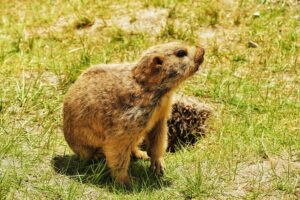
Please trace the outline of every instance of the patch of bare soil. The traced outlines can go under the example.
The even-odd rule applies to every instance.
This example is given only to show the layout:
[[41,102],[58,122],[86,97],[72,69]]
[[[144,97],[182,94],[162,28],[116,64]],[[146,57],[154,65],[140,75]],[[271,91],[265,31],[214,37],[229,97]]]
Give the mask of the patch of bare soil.
[[143,9],[138,11],[134,14],[114,17],[107,21],[107,24],[112,26],[116,26],[126,31],[135,32],[150,32],[154,34],[156,34],[160,33],[161,29],[166,25],[168,13],[168,9],[158,8],[152,8],[148,9]]
[[35,36],[45,36],[52,33],[60,33],[66,30],[66,28],[70,27],[71,26],[75,23],[76,17],[75,15],[69,15],[67,16],[63,16],[58,19],[54,24],[48,27],[40,27],[28,29],[25,29],[24,32],[25,37],[27,38]]
[[207,27],[203,28],[200,28],[198,31],[198,38],[202,46],[208,46],[213,43],[220,45],[227,43],[227,44],[240,38],[238,37],[240,33],[238,29],[228,29],[221,27],[217,26],[219,27],[211,28]]
[[[255,163],[243,163],[238,166],[235,178],[232,184],[226,187],[223,195],[239,199],[244,198],[251,192],[259,191],[263,191],[263,196],[259,196],[263,199],[277,199],[286,198],[291,199],[295,198],[296,199],[300,197],[300,161],[296,157],[290,158],[287,156],[280,156],[278,157],[271,157],[267,160],[262,161]],[[285,180],[291,180],[292,178],[294,185],[292,191],[284,187]]]
[[48,71],[44,71],[43,73],[40,73],[32,71],[23,71],[20,77],[20,79],[29,80],[35,80],[39,79],[41,83],[41,85],[47,85],[56,86],[58,84],[59,80],[57,76],[57,75],[52,72]]
[[221,0],[222,3],[229,6],[233,6],[239,2],[236,0]]
[[167,18],[169,11],[168,9],[160,8],[151,8],[147,9],[142,9],[135,12],[130,12],[126,14],[122,15],[114,16],[110,19],[106,20],[99,18],[91,19],[84,17],[79,19],[75,15],[63,16],[58,19],[52,26],[48,27],[41,27],[33,29],[29,29],[25,30],[25,37],[38,36],[44,36],[50,33],[61,33],[68,29],[72,29],[79,34],[88,33],[93,33],[98,30],[107,27],[117,27],[125,31],[130,32],[138,33],[143,32],[150,32],[154,35],[159,34],[162,29],[167,23]]

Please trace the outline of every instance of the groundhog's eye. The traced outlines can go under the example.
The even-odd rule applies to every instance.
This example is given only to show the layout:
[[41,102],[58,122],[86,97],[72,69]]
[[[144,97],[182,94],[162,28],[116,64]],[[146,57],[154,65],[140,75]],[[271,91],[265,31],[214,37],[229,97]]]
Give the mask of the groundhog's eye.
[[176,52],[176,54],[177,57],[182,57],[187,56],[187,51],[186,50],[182,50],[182,49]]

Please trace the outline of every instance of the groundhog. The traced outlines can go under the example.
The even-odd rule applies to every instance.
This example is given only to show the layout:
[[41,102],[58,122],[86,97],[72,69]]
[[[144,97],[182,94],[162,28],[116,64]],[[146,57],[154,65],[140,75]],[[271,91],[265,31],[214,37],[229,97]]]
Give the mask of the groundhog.
[[[83,159],[97,159],[101,154],[105,156],[107,164],[111,171],[111,173],[118,183],[128,186],[131,186],[131,180],[128,174],[128,168],[130,161],[131,155],[144,159],[150,159],[151,163],[151,169],[158,175],[162,175],[164,171],[164,166],[163,155],[167,147],[167,121],[171,113],[171,99],[175,89],[185,80],[196,72],[204,59],[204,49],[198,46],[191,46],[178,42],[172,42],[151,47],[143,53],[141,57],[137,62],[130,64],[117,64],[97,65],[91,67],[81,74],[77,80],[69,89],[65,96],[63,109],[64,133],[65,139],[72,150]],[[147,153],[139,149],[139,145],[143,140],[145,141]]]

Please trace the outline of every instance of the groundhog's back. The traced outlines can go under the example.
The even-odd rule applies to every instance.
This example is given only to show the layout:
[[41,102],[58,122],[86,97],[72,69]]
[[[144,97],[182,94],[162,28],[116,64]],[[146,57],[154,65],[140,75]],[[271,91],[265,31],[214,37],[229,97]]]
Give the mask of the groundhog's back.
[[134,88],[135,84],[133,83],[130,70],[128,66],[116,66],[118,67],[107,65],[109,66],[98,66],[92,67],[85,71],[69,89],[65,97],[63,114],[64,112],[64,132],[67,140],[69,135],[73,134],[75,129],[79,129],[83,127],[89,127],[93,130],[108,134],[108,130],[114,134],[117,134],[117,124],[119,123],[114,120],[119,119],[122,111],[122,106],[119,98],[124,93],[126,93]]

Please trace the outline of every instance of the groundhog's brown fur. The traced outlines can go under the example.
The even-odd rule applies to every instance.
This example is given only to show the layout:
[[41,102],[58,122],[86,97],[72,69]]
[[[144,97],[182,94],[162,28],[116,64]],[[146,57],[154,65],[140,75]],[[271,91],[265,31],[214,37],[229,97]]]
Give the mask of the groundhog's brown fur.
[[[139,158],[147,159],[149,154],[151,161],[151,168],[158,174],[162,174],[164,169],[163,158],[162,158],[167,146],[167,123],[171,110],[171,98],[175,89],[179,84],[198,70],[200,64],[203,62],[204,50],[199,47],[191,47],[181,43],[173,42],[152,47],[144,52],[140,60],[132,64],[98,65],[87,69],[70,88],[65,97],[64,104],[64,136],[71,149],[82,158],[87,159],[92,159],[104,154],[106,158],[107,164],[111,170],[113,176],[120,184],[130,185],[130,179],[127,172],[131,154]],[[144,138],[147,148],[147,153],[140,150],[138,146]]]

